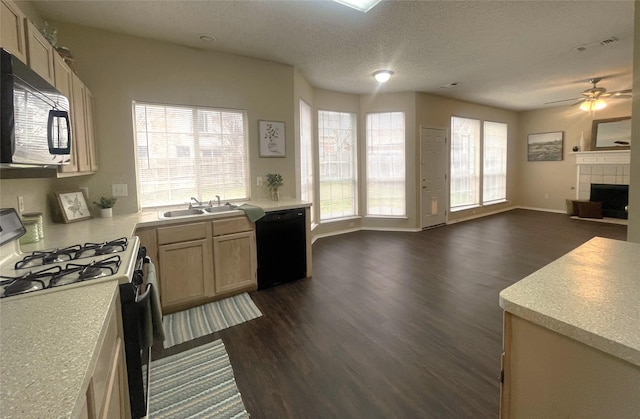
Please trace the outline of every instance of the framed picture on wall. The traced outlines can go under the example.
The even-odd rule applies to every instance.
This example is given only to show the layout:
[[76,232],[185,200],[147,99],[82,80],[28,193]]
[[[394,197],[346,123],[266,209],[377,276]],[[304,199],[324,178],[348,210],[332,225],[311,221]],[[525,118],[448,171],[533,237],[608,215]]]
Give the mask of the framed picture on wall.
[[559,161],[563,160],[563,131],[555,132],[532,134],[528,134],[527,151],[527,157],[528,161]]
[[61,211],[62,217],[65,223],[69,223],[92,218],[87,204],[86,198],[81,190],[77,191],[55,193]]
[[285,123],[280,121],[273,121],[259,120],[259,127],[260,157],[286,157],[285,127]]

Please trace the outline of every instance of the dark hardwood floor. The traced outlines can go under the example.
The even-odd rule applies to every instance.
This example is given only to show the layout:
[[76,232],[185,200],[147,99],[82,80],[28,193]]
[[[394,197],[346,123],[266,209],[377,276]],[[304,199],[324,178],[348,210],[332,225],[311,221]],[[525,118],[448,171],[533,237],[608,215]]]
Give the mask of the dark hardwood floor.
[[497,302],[500,291],[595,236],[626,240],[626,226],[569,219],[566,215],[523,210],[513,211],[415,233],[363,231],[319,239],[313,246],[313,277],[250,293],[264,317],[161,352],[162,357],[221,337],[225,343],[245,405],[252,418],[496,418],[499,411],[499,382],[502,329],[502,312]]

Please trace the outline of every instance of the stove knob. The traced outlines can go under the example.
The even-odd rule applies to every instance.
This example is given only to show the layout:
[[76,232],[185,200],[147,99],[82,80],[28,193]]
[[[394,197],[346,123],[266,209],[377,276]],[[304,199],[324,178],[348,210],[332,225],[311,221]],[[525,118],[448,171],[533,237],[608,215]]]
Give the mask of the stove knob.
[[133,275],[132,282],[133,285],[138,286],[142,285],[143,283],[143,275],[144,277],[142,270],[136,270]]

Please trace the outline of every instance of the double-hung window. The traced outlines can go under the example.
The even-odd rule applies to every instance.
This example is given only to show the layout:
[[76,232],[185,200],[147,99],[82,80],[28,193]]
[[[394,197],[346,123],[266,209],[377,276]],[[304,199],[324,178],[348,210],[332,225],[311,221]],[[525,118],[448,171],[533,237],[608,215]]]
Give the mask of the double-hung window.
[[326,111],[318,111],[318,140],[319,176],[320,220],[328,220],[356,215],[357,207],[356,151],[355,114],[342,112]]
[[249,198],[247,115],[245,111],[222,109],[133,102],[138,184],[141,207],[154,207],[181,204],[194,197],[200,200],[212,200],[217,194],[224,201]]
[[405,120],[403,112],[387,112],[383,113],[371,113],[367,115],[366,126],[366,191],[367,215],[384,216],[402,216],[406,214],[405,189]]
[[481,121],[475,119],[452,117],[451,128],[450,185],[450,206],[452,211],[465,209],[485,204],[500,202],[506,200],[507,124],[501,123],[484,121],[481,132]]

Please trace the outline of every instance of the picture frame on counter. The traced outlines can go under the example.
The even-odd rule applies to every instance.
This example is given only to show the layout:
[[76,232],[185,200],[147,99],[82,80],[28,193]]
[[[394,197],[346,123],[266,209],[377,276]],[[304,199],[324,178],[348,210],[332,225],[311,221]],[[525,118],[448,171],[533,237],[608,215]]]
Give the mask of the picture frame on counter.
[[77,191],[61,192],[56,192],[55,194],[61,211],[62,217],[65,223],[68,223],[80,221],[92,218],[90,211],[87,204],[87,199],[82,190],[75,190]]
[[631,142],[631,116],[596,120],[592,122],[592,138],[591,150],[630,150]]
[[556,131],[558,132],[553,132],[530,134],[528,135],[527,148],[527,161],[559,161],[563,160],[563,131]]
[[286,147],[285,126],[285,122],[278,121],[258,120],[259,127],[260,157],[286,157]]

